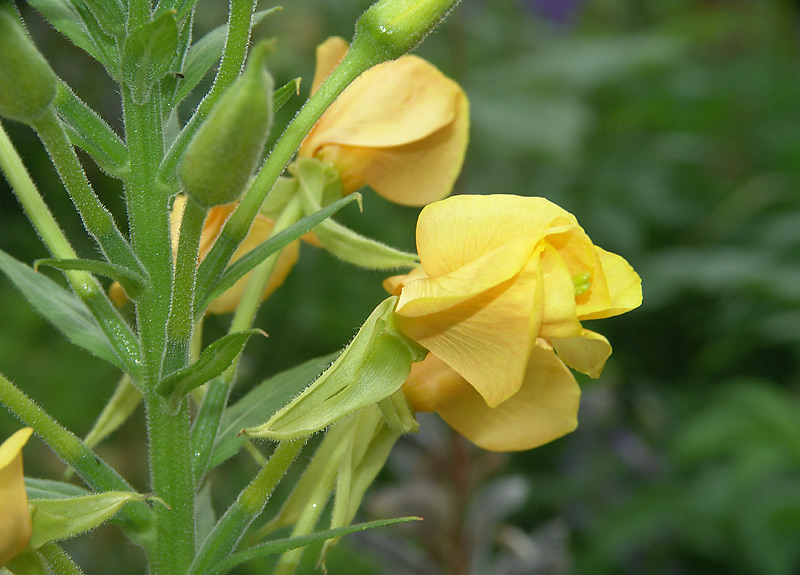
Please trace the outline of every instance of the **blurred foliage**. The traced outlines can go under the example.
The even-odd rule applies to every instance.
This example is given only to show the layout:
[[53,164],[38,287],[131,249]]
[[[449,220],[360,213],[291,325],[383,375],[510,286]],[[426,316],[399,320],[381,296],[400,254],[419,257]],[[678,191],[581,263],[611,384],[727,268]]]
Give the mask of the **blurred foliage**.
[[[617,574],[740,573],[787,575],[800,572],[800,53],[800,5],[786,0],[464,0],[448,21],[418,51],[464,85],[472,104],[472,140],[458,192],[542,195],[573,211],[596,244],[625,256],[643,277],[645,302],[641,309],[599,327],[616,349],[599,383],[585,381],[579,431],[541,449],[508,457],[478,452],[432,418],[424,419],[422,433],[400,445],[365,508],[365,515],[422,513],[428,521],[346,539],[328,561],[331,573]],[[250,343],[237,396],[272,373],[343,346],[383,295],[378,274],[353,269],[305,245],[299,266],[263,309],[259,322],[273,337]],[[0,368],[75,432],[85,433],[116,381],[115,371],[69,346],[31,313],[7,282],[0,282]],[[296,0],[257,30],[257,36],[280,38],[272,66],[278,86],[300,74],[306,91],[313,69],[313,47],[331,33],[350,37],[354,20],[369,1]],[[31,14],[28,25],[55,69],[112,122],[119,122],[114,87]],[[404,249],[412,249],[416,210],[391,206],[368,192],[363,216],[354,209],[340,217],[347,225]],[[20,126],[7,127],[62,223],[83,253],[92,250],[34,137]],[[7,189],[0,191],[0,247],[29,262],[45,253]],[[140,420],[131,421],[102,452],[139,486],[146,485]],[[252,462],[239,457],[236,468],[214,480],[226,489],[214,506],[222,510],[253,471]],[[33,443],[26,464],[34,475],[57,477],[60,467]],[[87,164],[104,199],[123,220],[118,187]],[[196,29],[208,30],[224,19],[224,4],[202,3]],[[209,334],[226,330],[228,317],[208,321]],[[286,123],[301,102],[297,97],[275,122]],[[7,434],[17,424],[1,413],[0,432]],[[77,556],[88,572],[97,572],[89,556]],[[137,552],[127,548],[135,574]],[[313,573],[315,557],[308,553],[307,569]],[[102,530],[94,538],[112,537],[113,530]]]

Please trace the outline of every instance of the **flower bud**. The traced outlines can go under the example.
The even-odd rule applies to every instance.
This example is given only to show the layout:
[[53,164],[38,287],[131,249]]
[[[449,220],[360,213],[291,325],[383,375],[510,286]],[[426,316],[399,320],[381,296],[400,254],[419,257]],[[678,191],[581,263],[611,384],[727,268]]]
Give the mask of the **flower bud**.
[[414,49],[444,18],[451,9],[457,4],[458,0],[381,0],[371,6],[359,19],[356,26],[356,33],[353,40],[353,49],[358,48],[361,43],[368,43],[386,60],[394,59]]
[[56,94],[57,83],[55,75],[47,62],[37,49],[15,16],[6,9],[0,9],[0,116],[29,124],[42,115],[50,106]]
[[178,177],[182,189],[198,203],[207,207],[229,203],[238,199],[260,160],[272,120],[272,107],[273,79],[263,66],[268,49],[266,44],[260,44],[254,51],[242,76],[223,94],[211,113],[190,142],[178,168]]

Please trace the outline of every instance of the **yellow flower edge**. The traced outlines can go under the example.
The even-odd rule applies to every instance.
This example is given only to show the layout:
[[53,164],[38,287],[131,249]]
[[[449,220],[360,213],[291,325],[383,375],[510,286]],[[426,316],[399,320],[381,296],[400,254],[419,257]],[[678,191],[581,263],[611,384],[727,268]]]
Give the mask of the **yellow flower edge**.
[[22,450],[33,432],[32,428],[23,428],[14,433],[0,445],[0,568],[27,547],[31,536],[32,527],[24,481],[22,455]]
[[[368,184],[379,194],[395,203],[417,206],[426,204],[449,195],[462,167],[468,139],[469,125],[469,103],[461,87],[423,59],[411,54],[371,68],[350,85],[330,107],[307,137],[299,152],[299,156],[316,157],[333,165],[340,175],[345,193],[352,192]],[[317,67],[312,90],[316,90],[347,52],[347,42],[335,36],[319,46],[317,52]]]

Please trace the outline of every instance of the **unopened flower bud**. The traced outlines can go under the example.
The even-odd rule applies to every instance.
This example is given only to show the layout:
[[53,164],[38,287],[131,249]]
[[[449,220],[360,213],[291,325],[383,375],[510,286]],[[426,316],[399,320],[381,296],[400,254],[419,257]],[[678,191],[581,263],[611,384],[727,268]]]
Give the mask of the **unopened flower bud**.
[[57,81],[55,75],[47,62],[37,49],[15,16],[6,9],[0,9],[0,116],[29,124],[41,116],[50,106],[56,94]]
[[368,43],[387,60],[394,59],[414,49],[441,21],[459,0],[380,0],[371,6],[359,19],[356,26],[356,32],[353,42],[353,48],[359,48],[361,43]]
[[242,76],[224,93],[209,116],[190,142],[178,168],[178,178],[183,191],[199,204],[209,207],[232,202],[238,199],[261,158],[272,120],[272,107],[273,80],[264,65],[268,49],[266,44],[259,44],[255,49]]

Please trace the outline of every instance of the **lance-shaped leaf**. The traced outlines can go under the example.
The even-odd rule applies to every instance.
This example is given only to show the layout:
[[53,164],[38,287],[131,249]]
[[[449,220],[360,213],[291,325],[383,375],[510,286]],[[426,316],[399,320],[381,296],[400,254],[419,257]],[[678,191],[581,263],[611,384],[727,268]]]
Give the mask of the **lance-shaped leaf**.
[[4,272],[35,310],[49,322],[67,336],[71,342],[106,360],[119,367],[124,368],[111,344],[83,302],[74,295],[43,274],[39,273],[0,250],[0,270]]
[[175,400],[179,400],[189,392],[223,373],[239,355],[250,337],[254,334],[259,333],[266,336],[266,333],[258,329],[252,329],[226,335],[213,343],[203,350],[196,362],[164,378],[158,385],[158,392],[165,396],[170,396]]
[[257,425],[276,412],[319,376],[335,359],[338,353],[313,359],[276,375],[260,383],[239,400],[226,409],[215,443],[208,467],[210,469],[222,463],[237,453],[247,439],[239,433],[245,427]]
[[131,90],[134,103],[143,104],[149,100],[151,91],[156,84],[169,70],[177,49],[179,32],[174,14],[170,12],[164,12],[152,21],[134,30],[125,41],[122,59],[122,71],[125,82]]
[[[176,104],[183,100],[198,84],[217,60],[221,57],[224,48],[227,31],[227,23],[215,28],[200,39],[188,50],[180,81],[174,101]],[[253,15],[253,26],[257,25],[263,18],[281,8],[274,7],[269,9],[257,11]]]
[[274,92],[273,97],[273,110],[276,111],[280,109],[293,95],[299,95],[301,82],[301,78],[298,77],[288,82]]
[[393,296],[383,301],[368,318],[355,337],[331,366],[298,396],[262,425],[245,429],[244,433],[251,437],[279,440],[286,440],[310,435],[362,408],[376,404],[395,393],[407,379],[412,363],[423,359],[428,352],[400,333],[394,325],[394,308],[397,298]]
[[79,486],[61,481],[25,477],[25,482],[26,492],[29,500],[40,499],[54,499],[88,495],[90,492]]
[[96,275],[102,275],[115,280],[121,285],[130,299],[135,300],[140,292],[146,287],[146,279],[140,274],[122,265],[99,260],[79,259],[63,259],[45,258],[34,261],[34,272],[41,266],[47,266],[62,270],[80,270],[87,271]]
[[258,558],[281,553],[328,539],[341,537],[345,535],[375,528],[412,521],[420,521],[421,517],[403,517],[391,519],[379,520],[323,531],[308,535],[288,538],[271,541],[251,547],[245,550],[234,553],[214,567],[209,575],[225,572],[245,562]]
[[33,527],[30,545],[30,549],[36,549],[47,543],[67,539],[96,528],[111,518],[128,502],[150,500],[161,501],[150,495],[145,495],[129,492],[117,492],[111,491],[84,496],[61,499],[42,499],[29,501]]
[[[285,230],[267,240],[229,266],[196,308],[195,315],[203,312],[214,299],[223,293],[245,275],[271,255],[283,248],[301,236],[307,233],[321,222],[351,202],[360,200],[360,195],[352,194],[311,215],[307,216]],[[205,268],[201,267],[198,273],[203,273]]]
[[98,50],[91,38],[80,16],[70,3],[63,0],[28,0],[28,4],[34,7],[59,32],[68,38],[72,43],[85,51],[97,60],[103,62],[102,52]]
[[125,33],[125,23],[126,19],[125,10],[120,0],[80,0],[77,5],[83,4],[88,9],[95,20],[104,33],[113,38],[117,38]]

